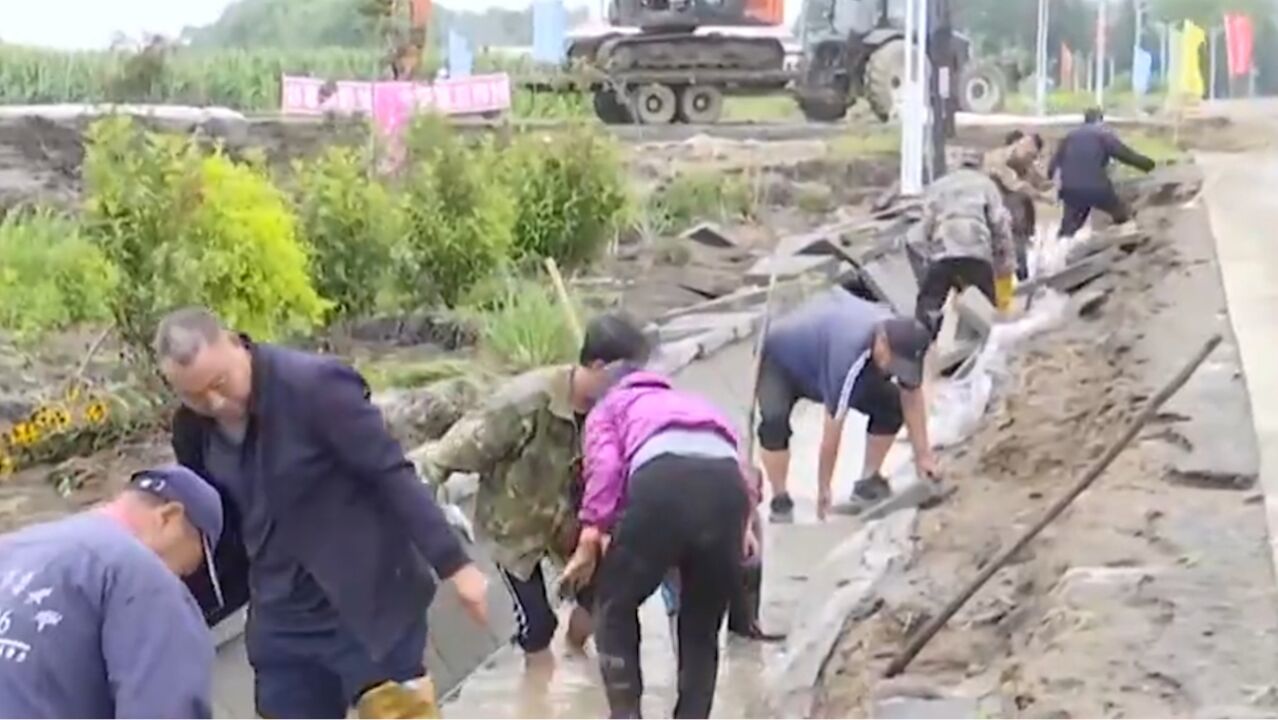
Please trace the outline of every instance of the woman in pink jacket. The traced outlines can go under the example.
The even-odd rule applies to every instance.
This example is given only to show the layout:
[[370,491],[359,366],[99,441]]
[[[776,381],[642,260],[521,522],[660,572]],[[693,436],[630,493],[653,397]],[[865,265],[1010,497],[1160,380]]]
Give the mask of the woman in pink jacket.
[[639,661],[639,606],[657,589],[671,567],[679,572],[678,660],[678,698],[674,712],[676,718],[709,717],[718,670],[718,633],[730,600],[739,583],[748,514],[757,501],[739,462],[738,440],[728,421],[714,406],[699,397],[673,389],[665,376],[631,368],[618,368],[618,378],[587,416],[584,434],[584,495],[579,515],[583,527],[577,551],[564,574],[569,583],[589,577],[600,555],[597,591],[597,650],[612,717],[640,717],[642,677]]

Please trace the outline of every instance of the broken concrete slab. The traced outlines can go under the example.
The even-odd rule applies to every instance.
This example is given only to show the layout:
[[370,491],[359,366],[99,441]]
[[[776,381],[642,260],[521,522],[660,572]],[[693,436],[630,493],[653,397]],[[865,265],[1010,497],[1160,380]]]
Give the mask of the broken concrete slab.
[[877,298],[891,307],[898,315],[913,316],[919,288],[915,272],[905,251],[883,254],[863,264],[862,275],[867,285]]
[[1126,232],[1120,232],[1116,231],[1099,233],[1085,240],[1078,242],[1071,247],[1066,256],[1066,264],[1073,264],[1099,252],[1114,248],[1128,252],[1148,240],[1149,235],[1141,230],[1134,230]]
[[710,247],[721,248],[740,248],[740,243],[716,223],[708,222],[703,222],[689,229],[680,235],[681,239],[690,240]]
[[790,279],[801,275],[816,274],[831,276],[838,270],[841,260],[831,256],[794,254],[796,255],[774,255],[762,258],[746,272],[745,278],[747,282],[767,282],[774,275],[779,279]]
[[1179,443],[1167,446],[1170,467],[1166,479],[1175,484],[1226,490],[1245,490],[1255,486],[1260,470],[1260,455],[1250,427],[1239,427],[1238,418],[1250,416],[1251,408],[1246,386],[1237,368],[1236,347],[1231,342],[1219,349],[1217,357],[1203,364],[1163,410],[1170,416],[1185,419],[1168,427],[1178,436]]
[[1029,295],[1039,288],[1046,286],[1061,292],[1070,292],[1079,288],[1107,272],[1119,258],[1121,253],[1117,248],[1112,248],[1097,253],[1069,266],[1057,273],[1041,278],[1035,278],[1016,287],[1016,295]]
[[948,698],[926,699],[907,697],[891,697],[872,702],[871,717],[878,718],[903,720],[917,718],[921,719],[974,718],[983,717],[978,700],[969,698]]
[[830,655],[844,633],[829,631],[870,616],[882,603],[878,590],[882,583],[909,563],[915,552],[914,537],[918,511],[908,509],[871,523],[830,552],[810,575],[811,581],[799,606],[794,613],[795,625],[791,628],[783,655],[775,662],[770,662],[764,675],[768,680],[762,708],[751,708],[750,717],[810,717],[815,708],[818,681]]
[[669,342],[697,335],[712,330],[731,328],[738,332],[747,331],[760,320],[760,312],[750,311],[730,311],[728,312],[706,313],[677,317],[662,325],[656,332],[661,342]]

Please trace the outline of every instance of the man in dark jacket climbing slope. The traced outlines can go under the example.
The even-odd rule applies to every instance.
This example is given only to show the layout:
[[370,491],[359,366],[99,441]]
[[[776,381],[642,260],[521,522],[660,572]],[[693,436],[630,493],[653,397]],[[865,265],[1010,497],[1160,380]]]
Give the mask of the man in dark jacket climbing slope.
[[1065,208],[1059,233],[1059,237],[1072,237],[1084,225],[1093,209],[1099,209],[1110,215],[1115,224],[1124,224],[1131,220],[1130,210],[1119,197],[1108,174],[1108,168],[1112,159],[1148,173],[1155,167],[1155,161],[1129,148],[1104,124],[1101,110],[1094,108],[1086,111],[1084,125],[1070,132],[1058,146],[1049,166],[1048,174],[1049,178],[1059,175],[1060,198]]

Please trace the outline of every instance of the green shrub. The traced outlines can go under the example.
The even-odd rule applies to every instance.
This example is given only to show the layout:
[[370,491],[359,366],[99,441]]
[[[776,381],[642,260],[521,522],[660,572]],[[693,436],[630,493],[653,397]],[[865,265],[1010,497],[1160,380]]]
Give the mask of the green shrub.
[[497,155],[489,144],[469,148],[451,132],[441,132],[430,118],[415,122],[408,140],[410,163],[404,178],[404,240],[396,250],[399,294],[421,305],[438,299],[451,308],[472,286],[498,271],[511,257],[514,208],[508,192],[498,181]]
[[392,250],[400,225],[398,208],[386,187],[368,173],[368,158],[357,149],[331,147],[318,158],[295,166],[298,185],[296,204],[302,234],[312,254],[311,270],[316,288],[322,296],[334,303],[335,315],[340,318],[359,317],[373,311],[381,290],[386,286],[392,262]]
[[556,295],[550,287],[529,281],[509,283],[503,298],[488,309],[478,312],[477,322],[481,330],[481,350],[508,369],[518,371],[551,364],[571,361],[578,353],[578,343],[564,307],[557,300]]
[[150,336],[161,313],[183,304],[203,304],[218,313],[229,325],[263,339],[309,330],[321,321],[330,305],[317,294],[310,280],[307,251],[297,236],[296,221],[285,199],[259,168],[233,162],[220,153],[205,155],[190,138],[144,133],[127,119],[111,118],[95,124],[90,130],[84,168],[87,197],[86,221],[89,235],[121,273],[119,291],[112,296],[111,311],[124,340],[148,358]]
[[100,321],[109,318],[108,299],[117,286],[117,273],[98,248],[84,238],[73,220],[45,209],[27,213],[12,213],[0,221],[0,326],[23,340],[33,340],[43,333],[81,322]]
[[681,173],[653,193],[648,199],[648,211],[655,229],[663,233],[680,231],[698,220],[725,220],[750,216],[754,210],[754,197],[751,186],[743,177],[708,171],[691,171]]
[[583,127],[574,131],[549,137],[527,134],[520,137],[507,152],[506,177],[516,209],[513,239],[517,253],[526,257],[553,258],[566,268],[578,267],[592,259],[614,233],[626,202],[624,171],[615,144],[596,131]]

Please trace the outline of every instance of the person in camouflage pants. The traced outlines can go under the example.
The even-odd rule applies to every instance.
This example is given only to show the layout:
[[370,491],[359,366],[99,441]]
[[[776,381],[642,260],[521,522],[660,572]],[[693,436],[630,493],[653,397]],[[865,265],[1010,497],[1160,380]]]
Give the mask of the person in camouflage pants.
[[941,310],[950,291],[975,286],[1000,310],[1010,306],[1015,258],[1010,218],[998,188],[992,180],[980,170],[982,157],[969,153],[964,156],[962,167],[939,179],[927,188],[920,235],[913,249],[926,261],[916,305],[916,317],[935,335],[939,329]]
[[[453,473],[474,473],[480,475],[474,510],[475,532],[490,549],[512,597],[517,625],[516,641],[530,658],[544,656],[558,628],[557,616],[548,594],[542,563],[545,558],[562,565],[574,550],[579,528],[576,518],[580,493],[580,421],[608,380],[605,366],[618,361],[646,362],[649,344],[639,329],[620,316],[604,315],[590,323],[596,341],[583,350],[579,363],[531,370],[506,382],[484,405],[461,418],[441,439],[425,445],[411,457],[428,480],[442,485]],[[576,592],[576,605],[568,629],[568,644],[581,648],[591,634],[592,587]]]

